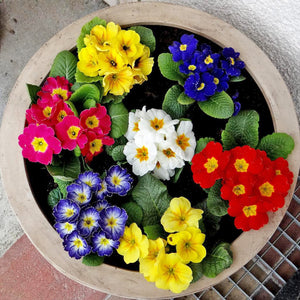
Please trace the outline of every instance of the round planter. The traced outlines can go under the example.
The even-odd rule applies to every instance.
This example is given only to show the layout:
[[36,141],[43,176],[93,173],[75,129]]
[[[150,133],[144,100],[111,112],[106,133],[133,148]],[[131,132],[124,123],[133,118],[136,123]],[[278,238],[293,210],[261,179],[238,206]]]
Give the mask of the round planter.
[[[18,142],[18,135],[23,131],[25,120],[25,112],[31,103],[27,95],[26,83],[39,85],[47,75],[57,53],[63,50],[69,50],[73,48],[80,33],[81,27],[95,16],[126,26],[135,25],[158,25],[175,27],[184,29],[207,38],[222,47],[230,46],[239,51],[241,59],[246,63],[246,68],[264,95],[272,116],[275,131],[288,133],[295,139],[295,148],[288,158],[289,164],[296,180],[300,162],[299,151],[299,133],[298,124],[291,97],[287,88],[280,75],[268,58],[251,40],[230,25],[212,16],[198,10],[169,4],[144,2],[118,6],[97,11],[73,23],[61,31],[41,47],[28,63],[19,77],[11,93],[3,119],[1,130],[1,167],[3,183],[9,199],[24,230],[31,241],[44,257],[56,268],[64,274],[80,283],[104,292],[130,298],[162,298],[175,297],[172,292],[155,288],[154,283],[147,282],[141,274],[104,264],[98,267],[89,267],[84,265],[79,261],[70,258],[64,250],[59,236],[44,216],[33,196],[24,166],[24,162]],[[291,199],[295,185],[294,179],[284,207],[271,215],[269,223],[258,231],[251,230],[242,234],[232,243],[233,261],[232,266],[213,279],[203,277],[179,295],[187,295],[207,288],[218,283],[235,272],[250,260],[265,244],[276,229],[285,213]]]

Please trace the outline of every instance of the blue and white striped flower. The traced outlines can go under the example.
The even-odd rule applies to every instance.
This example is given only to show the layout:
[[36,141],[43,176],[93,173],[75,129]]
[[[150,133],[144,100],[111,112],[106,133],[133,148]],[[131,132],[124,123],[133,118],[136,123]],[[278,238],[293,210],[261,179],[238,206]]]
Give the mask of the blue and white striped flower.
[[97,211],[100,212],[105,208],[108,208],[106,207],[110,206],[108,202],[105,200],[99,200],[99,202],[98,200],[94,206]]
[[108,238],[104,232],[98,232],[96,233],[95,233],[92,239],[92,250],[100,256],[109,256],[113,253],[113,249],[117,249],[118,248],[120,243],[119,240],[115,240]]
[[92,191],[96,192],[97,191],[100,184],[101,184],[101,180],[98,173],[95,173],[91,171],[87,171],[83,173],[82,173],[79,175],[77,181],[76,179],[76,183],[80,184],[83,183],[87,184],[92,190]]
[[80,209],[78,205],[75,203],[67,199],[63,199],[59,201],[53,209],[53,214],[57,221],[60,222],[69,222],[73,221],[78,217]]
[[61,238],[63,238],[67,235],[72,233],[72,232],[76,230],[77,226],[77,223],[75,222],[62,222],[64,223],[57,222],[59,223],[55,223],[54,226],[57,231],[59,234]]
[[92,232],[99,228],[99,224],[98,221],[100,220],[100,216],[98,210],[93,207],[87,207],[89,208],[82,209],[79,218],[77,226],[77,231],[78,229],[79,234],[85,237],[89,236]]
[[127,172],[127,170],[117,165],[110,167],[110,169],[109,169],[106,177],[105,180],[107,184],[107,188],[110,193],[114,193],[123,196],[127,194],[131,187],[131,182],[132,184],[133,180]]
[[86,240],[82,237],[81,237],[77,231],[74,231],[70,234],[65,236],[64,243],[63,241],[64,249],[68,252],[70,257],[74,257],[75,259],[79,259],[84,256],[88,255],[91,251],[91,246],[89,246]]
[[67,197],[68,199],[73,201],[79,205],[81,206],[89,203],[92,197],[92,193],[91,188],[87,185],[83,183],[79,184],[77,183],[73,183],[66,188],[67,190]]
[[128,217],[126,211],[123,209],[116,206],[110,206],[110,207],[103,209],[100,213],[100,218],[99,223],[102,230],[106,233],[107,237],[113,239],[113,240],[117,240],[123,235],[125,227],[126,222]]
[[103,179],[101,182],[97,192],[96,195],[97,200],[103,200],[106,196],[110,197],[111,195],[108,190],[107,188],[107,184],[105,180]]

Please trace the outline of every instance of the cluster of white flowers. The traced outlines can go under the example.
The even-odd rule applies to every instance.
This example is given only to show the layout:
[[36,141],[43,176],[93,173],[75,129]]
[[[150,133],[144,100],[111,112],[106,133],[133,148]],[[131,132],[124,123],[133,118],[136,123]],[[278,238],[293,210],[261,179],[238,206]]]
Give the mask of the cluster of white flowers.
[[[128,162],[133,166],[133,173],[137,175],[141,176],[151,171],[158,178],[164,180],[169,180],[175,173],[175,169],[183,167],[186,161],[191,161],[196,147],[196,142],[191,121],[186,121],[172,120],[168,114],[162,110],[156,109],[151,109],[147,111],[145,107],[141,110],[137,110],[129,113],[129,121],[128,130],[125,135],[128,141],[124,149],[124,153]],[[176,130],[175,125],[179,124]]]

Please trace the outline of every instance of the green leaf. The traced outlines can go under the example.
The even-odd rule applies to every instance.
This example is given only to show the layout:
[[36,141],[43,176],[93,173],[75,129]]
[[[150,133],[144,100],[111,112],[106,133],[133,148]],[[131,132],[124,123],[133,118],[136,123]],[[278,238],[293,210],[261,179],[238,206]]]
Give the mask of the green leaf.
[[203,276],[202,271],[202,267],[200,263],[190,263],[187,265],[191,268],[192,272],[193,280],[190,282],[193,283],[197,281]]
[[199,101],[198,104],[201,110],[208,115],[215,118],[220,119],[226,119],[232,116],[232,115],[234,111],[234,104],[231,98],[226,92],[222,91],[223,92],[217,93],[215,94],[205,101]]
[[185,92],[182,92],[177,99],[178,102],[182,105],[189,105],[194,103],[195,101],[195,100],[186,95]]
[[247,79],[245,78],[247,77],[245,77],[241,75],[242,76],[237,76],[233,77],[228,81],[232,82],[241,82]]
[[210,189],[208,194],[207,203],[207,207],[210,213],[214,215],[219,217],[223,216],[227,214],[228,204],[226,201],[221,198],[220,194],[221,194],[220,190],[222,186],[221,180],[218,180]]
[[144,216],[143,219],[143,226],[159,224],[162,216],[166,209],[168,208],[171,198],[168,194],[167,188],[160,180],[149,174],[147,174],[141,177],[132,192],[132,196],[134,200],[142,208]]
[[115,147],[112,152],[112,155],[111,155],[114,161],[122,161],[126,160],[126,157],[123,152],[124,150],[125,145],[119,145]]
[[76,82],[72,85],[71,90],[73,92],[74,92],[82,86],[82,83]]
[[77,58],[70,52],[65,50],[65,51],[60,52],[55,58],[50,71],[49,77],[54,77],[58,76],[65,77],[69,82],[74,83],[75,81],[75,76],[77,64]]
[[285,160],[294,148],[295,144],[293,138],[289,135],[285,133],[274,133],[264,137],[261,139],[257,148],[266,152],[268,157],[272,160],[274,160],[278,158],[279,157],[283,157]]
[[102,77],[100,76],[91,77],[84,75],[77,67],[75,75],[76,82],[81,83],[94,83],[102,80]]
[[132,201],[120,205],[126,210],[128,216],[127,223],[129,225],[134,222],[139,226],[141,225],[143,217],[143,211],[141,207],[136,203]]
[[77,40],[77,44],[78,52],[84,47],[85,47],[84,41],[84,37],[88,34],[90,34],[91,29],[95,26],[97,25],[101,25],[106,26],[106,21],[102,19],[98,18],[100,17],[96,17],[94,18],[83,26],[81,30],[81,33],[78,39]]
[[90,253],[92,254],[89,254],[83,257],[82,262],[84,264],[88,266],[97,266],[101,265],[104,261],[104,257],[101,257],[94,253]]
[[206,137],[204,138],[200,138],[197,142],[195,152],[195,154],[201,152],[206,146],[210,141],[214,141],[215,139],[210,137]]
[[173,85],[167,92],[164,98],[163,104],[162,105],[162,109],[167,113],[174,119],[177,119],[183,117],[187,111],[189,107],[189,105],[183,105],[179,104],[177,100],[179,96],[182,92],[182,88],[178,85]]
[[65,154],[64,155],[54,156],[53,159],[52,164],[48,165],[47,169],[51,176],[55,177],[59,179],[59,178],[65,181],[72,180],[76,179],[80,173],[81,169],[80,166],[80,162],[79,158],[74,155],[73,152],[65,152]]
[[174,62],[172,58],[172,54],[168,53],[161,53],[158,57],[158,64],[161,74],[166,78],[170,80],[177,81],[181,82],[180,83],[184,82],[186,78],[185,74],[181,73],[179,70],[179,65],[182,63],[178,62]]
[[216,247],[210,255],[209,255],[201,262],[202,270],[203,275],[210,278],[214,278],[224,270],[230,267],[233,261],[232,258],[232,253],[230,249],[230,244],[226,243],[221,243]]
[[63,199],[63,195],[62,192],[61,192],[59,187],[58,187],[54,189],[49,192],[47,200],[49,206],[52,208],[62,199]]
[[66,198],[67,194],[67,193],[66,189],[68,185],[70,185],[73,181],[74,180],[69,180],[66,178],[55,176],[53,176],[54,182],[58,185],[58,189],[59,189],[63,197],[61,198]]
[[84,101],[83,106],[84,109],[89,109],[95,107],[96,107],[97,102],[93,99],[88,99]]
[[34,85],[30,84],[26,84],[27,88],[31,101],[31,103],[36,104],[38,99],[39,98],[37,94],[41,89],[41,87],[39,86]]
[[132,26],[134,27],[130,27],[129,29],[134,31],[140,35],[140,42],[145,45],[149,47],[151,53],[154,52],[154,51],[156,47],[156,40],[154,35],[151,29],[148,28],[143,26]]
[[69,101],[65,101],[65,104],[66,102],[76,117],[78,117],[78,112],[74,104],[75,103],[73,103]]
[[259,116],[257,112],[253,110],[247,110],[243,111],[240,111],[238,115],[230,118],[227,123],[224,131],[222,132],[221,137],[224,149],[229,150],[237,146],[248,145],[253,148],[256,148],[259,140],[258,130],[259,124]]
[[109,93],[108,95],[107,93],[107,95],[103,97],[101,103],[105,104],[108,103],[112,102],[113,104],[117,104],[122,102],[122,101],[125,97],[128,94],[126,93],[122,94],[124,95],[114,95]]
[[125,146],[128,140],[127,140],[125,136],[121,136],[120,138],[115,139],[115,140],[114,144],[110,146],[106,146],[105,148],[106,152],[109,156],[112,156],[112,151],[113,153],[114,148],[120,145],[124,145]]
[[115,138],[119,138],[127,132],[128,124],[128,120],[129,114],[127,109],[122,102],[117,104],[112,104],[109,106],[108,113],[110,115],[112,124],[111,125],[111,137]]
[[74,102],[72,103],[80,102],[84,102],[87,100],[92,99],[98,102],[99,102],[100,94],[100,92],[96,85],[92,84],[84,84],[73,93],[69,99],[69,101]]
[[178,168],[175,170],[175,174],[173,178],[173,183],[177,183],[177,182],[179,179],[182,172],[184,168],[184,165],[182,168]]
[[81,151],[78,145],[77,145],[73,151],[74,151],[74,155],[77,157],[80,157],[81,155]]
[[166,233],[163,228],[161,224],[156,224],[154,225],[150,225],[146,226],[143,228],[148,238],[148,239],[155,240],[160,237],[165,238],[166,234]]

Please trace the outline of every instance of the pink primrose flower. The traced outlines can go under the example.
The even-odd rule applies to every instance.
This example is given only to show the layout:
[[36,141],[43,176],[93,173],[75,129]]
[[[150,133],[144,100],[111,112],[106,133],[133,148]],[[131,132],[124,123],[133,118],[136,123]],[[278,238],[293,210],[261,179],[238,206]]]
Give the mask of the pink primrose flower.
[[61,100],[57,102],[54,114],[53,115],[52,122],[54,126],[59,123],[67,116],[74,115],[74,113],[67,104],[62,100]]

